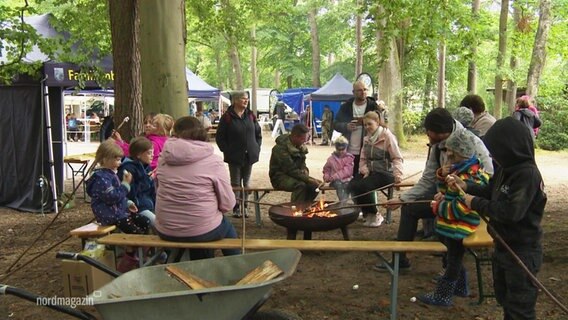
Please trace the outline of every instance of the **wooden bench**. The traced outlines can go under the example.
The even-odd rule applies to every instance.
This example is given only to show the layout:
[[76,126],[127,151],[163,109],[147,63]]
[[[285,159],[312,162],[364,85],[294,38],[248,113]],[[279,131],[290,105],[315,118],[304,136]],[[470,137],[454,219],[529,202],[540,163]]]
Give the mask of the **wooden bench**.
[[[75,176],[81,176],[81,179],[84,179],[88,165],[90,161],[95,159],[95,153],[85,153],[83,154],[73,155],[69,155],[64,157],[64,163],[67,164],[71,171],[72,182],[73,190],[75,190]],[[83,183],[83,198],[86,199],[86,185],[87,184]]]
[[[441,253],[446,252],[446,248],[441,242],[427,241],[366,241],[362,240],[356,241],[332,240],[299,240],[263,239],[225,239],[209,242],[174,242],[163,240],[154,235],[121,234],[115,233],[102,237],[97,240],[100,244],[119,246],[136,246],[186,249],[197,248],[206,249],[235,249],[242,248],[254,250],[264,250],[286,248],[294,248],[299,250],[332,251],[366,251],[377,252],[380,258],[387,264],[391,277],[391,291],[390,320],[396,320],[398,286],[400,266],[400,252],[426,252]],[[494,245],[486,241],[485,235],[480,234],[476,237],[472,236],[467,243],[472,248],[481,248],[485,245]],[[391,263],[383,256],[383,253],[392,253]],[[478,277],[482,276],[479,269]]]
[[68,234],[73,237],[80,238],[82,242],[82,246],[84,249],[85,242],[89,239],[96,239],[108,235],[116,229],[116,225],[102,226],[97,223],[93,222],[88,224],[72,230]]
[[[287,192],[283,190],[278,190],[271,187],[250,187],[250,186],[243,189],[238,187],[233,187],[233,191],[239,191],[243,190],[247,193],[252,193],[253,197],[255,212],[255,222],[257,226],[262,226],[261,212],[259,203],[262,199],[265,196],[271,192],[278,191]],[[415,183],[407,182],[402,182],[404,183],[397,184],[386,189],[380,190],[388,199],[392,199],[394,194],[394,190],[400,188],[408,187],[412,187]],[[387,209],[386,220],[387,225],[392,222],[392,209]],[[327,191],[335,190],[335,188],[328,186],[323,186],[321,189],[323,195]]]

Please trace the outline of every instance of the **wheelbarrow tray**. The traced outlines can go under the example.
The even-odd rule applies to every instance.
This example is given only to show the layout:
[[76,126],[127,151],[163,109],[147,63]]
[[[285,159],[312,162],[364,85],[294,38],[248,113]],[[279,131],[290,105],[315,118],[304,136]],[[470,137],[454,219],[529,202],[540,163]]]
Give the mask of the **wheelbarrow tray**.
[[[118,277],[89,296],[100,315],[106,320],[119,319],[209,319],[217,320],[231,319],[240,319],[249,313],[251,309],[268,296],[272,285],[285,279],[293,274],[299,261],[301,254],[297,249],[281,249],[255,253],[170,264],[204,279],[218,283],[219,287],[194,290],[170,276],[165,269],[166,265],[153,266],[133,270]],[[262,264],[265,260],[270,260],[283,270],[282,274],[275,278],[262,283],[243,285],[233,285],[248,273]]]

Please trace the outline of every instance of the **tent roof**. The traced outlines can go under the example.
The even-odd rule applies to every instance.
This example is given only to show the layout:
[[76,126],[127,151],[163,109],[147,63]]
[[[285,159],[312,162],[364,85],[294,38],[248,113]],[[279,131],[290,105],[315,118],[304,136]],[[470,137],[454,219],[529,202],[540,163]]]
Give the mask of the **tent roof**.
[[311,94],[311,99],[315,101],[344,101],[349,99],[353,97],[352,91],[353,89],[352,83],[345,79],[341,74],[337,73],[334,77],[318,90]]
[[196,75],[189,69],[186,66],[186,77],[188,84],[189,88],[189,92],[188,96],[191,98],[196,98],[200,99],[207,98],[218,98],[220,94],[220,89],[215,88],[207,83]]

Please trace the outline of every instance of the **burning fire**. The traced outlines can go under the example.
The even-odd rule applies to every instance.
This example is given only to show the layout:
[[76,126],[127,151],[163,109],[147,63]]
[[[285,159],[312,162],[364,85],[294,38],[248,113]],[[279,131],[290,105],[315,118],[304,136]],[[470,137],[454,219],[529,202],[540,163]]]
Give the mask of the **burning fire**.
[[321,217],[328,218],[337,216],[337,214],[330,211],[325,210],[326,206],[327,208],[323,195],[318,202],[314,205],[303,210],[297,210],[293,212],[293,216],[302,217],[307,217],[311,218],[315,216],[316,217]]

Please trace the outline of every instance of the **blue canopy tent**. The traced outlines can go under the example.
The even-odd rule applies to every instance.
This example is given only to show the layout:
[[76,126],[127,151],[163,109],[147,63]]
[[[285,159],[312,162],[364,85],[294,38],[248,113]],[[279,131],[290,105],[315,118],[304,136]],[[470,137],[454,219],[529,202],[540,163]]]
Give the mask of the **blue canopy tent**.
[[307,87],[305,88],[294,88],[285,90],[283,93],[277,95],[279,101],[281,101],[285,103],[292,108],[294,112],[295,112],[299,115],[304,110],[307,103],[307,97],[305,97],[318,89],[319,88],[313,88]]
[[321,128],[318,120],[321,120],[324,106],[328,105],[334,114],[336,115],[342,103],[347,100],[353,97],[352,89],[353,87],[351,82],[344,78],[341,74],[337,73],[334,77],[318,90],[310,94],[310,101],[312,113],[316,123],[316,130],[319,135]]
[[218,100],[220,95],[220,89],[215,88],[207,83],[192,72],[190,69],[186,68],[186,77],[189,87],[188,98],[194,98],[198,100]]

